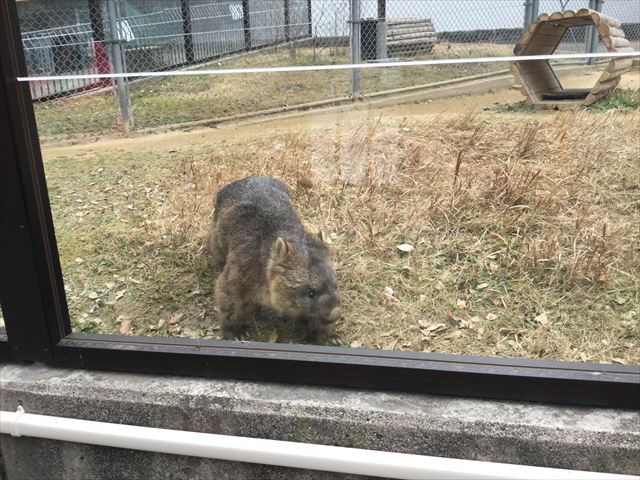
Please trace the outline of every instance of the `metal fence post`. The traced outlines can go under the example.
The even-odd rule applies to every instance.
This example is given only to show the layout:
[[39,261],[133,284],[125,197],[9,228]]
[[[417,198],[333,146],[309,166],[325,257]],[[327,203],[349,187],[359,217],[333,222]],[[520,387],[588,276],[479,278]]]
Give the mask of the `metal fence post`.
[[387,34],[386,11],[386,0],[378,0],[377,5],[377,18],[376,45],[376,59],[387,59]]
[[283,0],[284,4],[283,3],[284,17],[284,27],[285,41],[288,42],[290,41],[290,4],[289,0]]
[[312,5],[311,0],[307,0],[307,4],[308,22],[308,33],[309,37],[313,37],[312,13]]
[[531,0],[525,0],[524,4],[524,11],[523,30],[527,30],[530,23],[531,23],[532,13],[532,7],[533,1]]
[[180,0],[181,13],[182,19],[182,26],[184,38],[184,46],[186,62],[188,64],[193,64],[195,60],[195,56],[192,32],[192,25],[190,11],[190,0]]
[[[124,54],[120,37],[120,32],[118,20],[118,9],[117,0],[107,0],[106,4],[111,36],[110,42],[111,48],[111,55],[114,71],[114,73],[121,74],[126,72],[124,60]],[[122,77],[116,78],[117,92],[122,120],[124,129],[127,134],[131,128],[131,120],[129,110],[129,94],[126,79]]]
[[539,15],[539,10],[540,0],[532,0],[530,16],[530,23],[536,20]]
[[[585,53],[595,53],[598,47],[599,35],[597,30],[595,26],[590,26],[587,30],[585,37]],[[589,0],[588,8],[600,12],[602,11],[604,0]],[[585,62],[590,65],[595,65],[595,58],[588,58]]]
[[[350,11],[351,37],[350,41],[351,53],[351,64],[359,64],[361,61],[361,7],[360,0],[350,0]],[[352,97],[354,100],[360,98],[360,69],[354,68],[352,71]]]
[[[591,28],[593,33],[592,35],[591,42],[590,53],[595,53],[598,48],[599,38],[599,34],[595,26]],[[595,10],[598,12],[602,12],[604,3],[605,0],[595,0]],[[594,64],[596,63],[596,59],[591,57],[590,61]]]
[[250,13],[250,9],[249,0],[242,0],[243,21],[244,37],[244,42],[245,50],[249,50],[251,47],[251,30]]

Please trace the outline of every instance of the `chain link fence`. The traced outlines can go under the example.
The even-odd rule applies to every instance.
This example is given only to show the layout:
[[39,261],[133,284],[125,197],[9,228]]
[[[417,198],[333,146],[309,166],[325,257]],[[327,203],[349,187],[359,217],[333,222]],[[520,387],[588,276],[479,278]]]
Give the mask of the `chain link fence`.
[[[133,81],[85,78],[81,75],[132,72],[151,72],[190,68],[222,68],[336,64],[421,59],[469,58],[511,55],[524,27],[540,13],[589,7],[621,20],[623,29],[636,50],[640,45],[640,2],[636,0],[198,0],[31,0],[18,3],[24,51],[29,75],[73,75],[77,78],[29,82],[43,134],[113,131],[123,120],[140,128],[223,117],[255,111],[416,86],[505,69],[505,64],[490,62],[470,64],[293,73],[268,73],[227,76],[168,77]],[[575,53],[606,50],[603,45],[590,41],[589,27],[571,27],[556,52]],[[120,102],[113,100],[117,91]]]

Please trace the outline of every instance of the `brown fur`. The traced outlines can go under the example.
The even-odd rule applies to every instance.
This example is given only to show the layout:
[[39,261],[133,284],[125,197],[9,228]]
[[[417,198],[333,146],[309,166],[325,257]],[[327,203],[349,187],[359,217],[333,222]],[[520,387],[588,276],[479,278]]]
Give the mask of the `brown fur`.
[[336,278],[322,232],[312,233],[304,228],[290,198],[289,190],[283,182],[270,177],[248,177],[223,187],[217,195],[214,219],[208,242],[213,261],[222,270],[215,283],[214,292],[217,305],[222,318],[224,339],[239,338],[255,320],[275,317],[293,322],[301,332],[303,340],[324,343],[339,343],[334,324],[341,314]]

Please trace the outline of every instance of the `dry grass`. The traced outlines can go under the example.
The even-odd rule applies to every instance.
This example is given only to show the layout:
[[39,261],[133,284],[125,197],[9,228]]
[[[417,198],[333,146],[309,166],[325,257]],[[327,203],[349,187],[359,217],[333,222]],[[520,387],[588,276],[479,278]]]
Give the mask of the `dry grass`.
[[[211,76],[173,77],[131,85],[132,116],[136,129],[201,120],[206,120],[255,111],[296,105],[314,101],[348,97],[351,93],[351,71],[320,71],[319,72],[251,74],[243,76],[240,82],[237,75]],[[119,131],[117,104],[111,93],[99,95],[71,98],[35,105],[40,137],[82,134],[96,134]],[[457,78],[506,68],[503,64],[446,65],[429,67],[374,69],[362,71],[362,93],[369,93]],[[291,52],[285,48],[274,51],[263,51],[224,60],[208,68],[230,68],[349,63],[347,48],[297,49]],[[505,45],[476,44],[448,45],[438,45],[429,58],[453,58],[506,54],[510,49]]]
[[[558,114],[545,121],[517,114],[467,115],[435,118],[427,123],[394,125],[381,120],[356,127],[289,135],[245,145],[222,144],[214,151],[203,150],[180,154],[116,155],[106,158],[68,159],[47,164],[58,236],[74,327],[86,331],[117,332],[127,318],[133,321],[131,333],[219,337],[204,244],[216,190],[228,182],[253,173],[282,177],[294,189],[296,202],[304,219],[330,232],[345,312],[339,331],[351,346],[393,349],[627,363],[640,363],[639,286],[636,272],[640,271],[639,232],[640,184],[639,153],[640,123],[638,113],[576,111]],[[255,329],[254,339],[273,340],[275,332]],[[395,246],[410,243],[415,249],[406,255]]]

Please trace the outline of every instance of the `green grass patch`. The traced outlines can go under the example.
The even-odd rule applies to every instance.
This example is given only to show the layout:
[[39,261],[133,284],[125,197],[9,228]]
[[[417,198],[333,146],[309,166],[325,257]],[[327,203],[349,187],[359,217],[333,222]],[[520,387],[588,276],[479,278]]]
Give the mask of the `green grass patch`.
[[[599,100],[590,105],[583,107],[578,107],[589,111],[602,112],[610,110],[629,111],[640,108],[640,89],[623,89],[621,90],[616,90],[613,96]],[[489,110],[501,113],[535,113],[537,109],[526,101],[522,100],[514,103],[497,105]]]
[[499,104],[489,110],[492,110],[501,113],[536,113],[536,108],[525,100],[524,100],[509,104]]
[[601,99],[588,106],[587,108],[593,111],[622,110],[635,110],[640,108],[640,89],[620,89],[615,91],[614,95],[609,98]]

